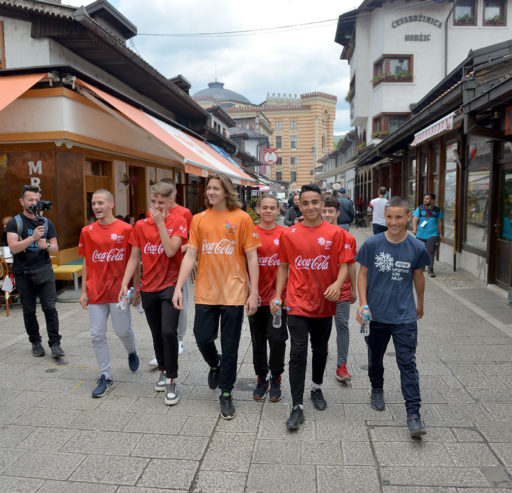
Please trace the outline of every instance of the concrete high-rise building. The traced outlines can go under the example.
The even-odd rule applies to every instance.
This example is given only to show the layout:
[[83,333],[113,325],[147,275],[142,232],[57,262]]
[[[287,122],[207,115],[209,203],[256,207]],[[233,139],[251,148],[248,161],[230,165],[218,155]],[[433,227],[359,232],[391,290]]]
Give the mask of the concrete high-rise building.
[[[298,188],[315,180],[313,171],[320,157],[332,151],[334,147],[333,131],[337,98],[335,96],[320,92],[313,92],[300,95],[268,94],[266,100],[258,105],[252,104],[243,96],[235,92],[224,89],[222,82],[209,83],[209,88],[200,91],[192,96],[204,107],[219,105],[237,122],[237,126],[270,135],[270,146],[276,149],[279,157],[278,162],[272,169],[270,176],[273,180],[288,182],[291,188]],[[263,124],[270,121],[273,133],[267,132]]]

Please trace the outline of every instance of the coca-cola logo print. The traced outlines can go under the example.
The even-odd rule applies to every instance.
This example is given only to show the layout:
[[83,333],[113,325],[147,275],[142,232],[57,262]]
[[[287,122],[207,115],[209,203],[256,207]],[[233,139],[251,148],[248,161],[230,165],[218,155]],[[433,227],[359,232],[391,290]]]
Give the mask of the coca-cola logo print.
[[330,256],[323,255],[319,255],[314,258],[304,258],[300,255],[295,258],[295,268],[298,270],[328,270],[329,266],[329,262]]
[[164,250],[162,243],[156,244],[152,244],[148,242],[143,248],[143,253],[146,254],[155,255],[159,255],[163,254]]
[[236,241],[234,240],[222,239],[217,242],[209,242],[205,239],[202,245],[202,254],[229,255],[233,255],[235,250]]
[[92,255],[92,261],[96,263],[97,262],[117,262],[125,260],[125,248],[114,248],[107,251],[101,252],[97,250],[94,251]]
[[277,253],[272,254],[274,255],[264,257],[262,256],[258,256],[258,261],[260,266],[269,267],[275,267],[280,265],[280,260]]

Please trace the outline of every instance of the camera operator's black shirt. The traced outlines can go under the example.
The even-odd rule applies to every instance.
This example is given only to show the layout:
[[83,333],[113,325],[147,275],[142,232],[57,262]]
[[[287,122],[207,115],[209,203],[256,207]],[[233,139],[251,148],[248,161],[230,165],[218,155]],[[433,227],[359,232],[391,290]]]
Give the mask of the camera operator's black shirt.
[[[19,274],[32,271],[47,264],[52,265],[48,251],[37,247],[37,242],[33,242],[25,251],[13,255],[13,264],[12,273]],[[30,236],[38,225],[37,220],[28,218],[22,213],[20,213],[23,222],[23,226],[21,234],[21,239],[23,240]],[[56,237],[56,230],[51,220],[47,219],[48,222],[47,227],[46,239],[49,240]],[[6,229],[8,233],[14,233],[18,236],[18,229],[14,216],[7,224]]]

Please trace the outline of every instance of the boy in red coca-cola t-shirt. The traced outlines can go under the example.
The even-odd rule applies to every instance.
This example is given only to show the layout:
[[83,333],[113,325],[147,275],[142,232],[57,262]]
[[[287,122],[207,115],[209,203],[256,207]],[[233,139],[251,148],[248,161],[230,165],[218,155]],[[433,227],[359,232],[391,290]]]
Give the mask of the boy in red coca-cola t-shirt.
[[180,266],[180,250],[182,242],[187,238],[186,220],[181,216],[169,214],[170,202],[174,189],[171,185],[159,182],[151,187],[151,199],[150,217],[138,221],[134,226],[130,240],[132,250],[123,280],[119,298],[127,292],[129,280],[133,274],[139,267],[139,258],[142,258],[141,300],[152,333],[154,349],[160,372],[159,380],[155,385],[155,390],[165,392],[164,401],[168,406],[177,404],[179,397],[176,381],[178,374],[178,325],[180,312],[171,304]]
[[[83,256],[82,287],[80,299],[81,307],[89,310],[89,327],[99,369],[101,374],[97,382],[97,386],[92,392],[92,398],[102,397],[112,387],[111,365],[106,333],[108,316],[111,316],[112,328],[123,344],[128,354],[129,369],[136,371],[139,365],[139,358],[136,352],[134,333],[131,327],[131,319],[129,305],[122,310],[116,308],[117,297],[131,250],[129,240],[132,229],[130,225],[113,217],[114,200],[110,191],[98,190],[92,195],[91,205],[97,221],[82,228],[79,242],[78,253]],[[136,271],[133,276],[134,285],[138,285],[140,272]],[[138,303],[139,294],[136,292],[132,301]]]
[[271,310],[274,314],[281,308],[283,290],[287,279],[286,303],[290,310],[288,314],[288,326],[291,344],[290,353],[289,374],[293,405],[291,413],[286,423],[287,428],[291,430],[297,429],[304,420],[303,407],[303,397],[307,359],[308,335],[311,339],[312,353],[312,375],[311,398],[316,409],[323,410],[327,407],[321,388],[327,358],[328,342],[332,325],[332,318],[336,311],[336,302],[340,295],[341,288],[347,276],[347,268],[343,237],[339,227],[323,222],[321,215],[323,203],[320,189],[316,184],[302,186],[299,198],[299,207],[305,218],[302,222],[288,228],[282,234],[280,240],[280,264],[277,275],[275,299],[271,302]]
[[[279,212],[279,203],[275,197],[268,195],[264,195],[258,200],[257,209],[261,219],[261,223],[256,228],[262,244],[257,250],[257,254],[259,266],[259,289],[260,305],[255,314],[249,317],[249,324],[251,333],[254,369],[257,377],[257,384],[253,392],[253,399],[262,401],[269,390],[269,400],[275,402],[281,400],[281,375],[284,370],[284,364],[286,341],[288,337],[286,325],[286,312],[283,312],[280,327],[273,327],[273,319],[269,306],[274,297],[277,271],[280,263],[279,257],[280,235],[286,228],[276,224],[276,219]],[[267,340],[269,347],[269,357],[267,357]],[[267,377],[270,369],[271,375],[270,382]]]

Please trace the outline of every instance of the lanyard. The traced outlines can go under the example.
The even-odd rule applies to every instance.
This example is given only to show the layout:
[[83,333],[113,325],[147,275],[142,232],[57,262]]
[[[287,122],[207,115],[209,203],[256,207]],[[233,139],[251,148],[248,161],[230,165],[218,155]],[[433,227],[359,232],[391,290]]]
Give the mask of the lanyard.
[[434,207],[433,206],[430,210],[430,214],[428,211],[428,208],[425,207],[425,210],[427,214],[426,216],[426,220],[428,221],[433,211]]

